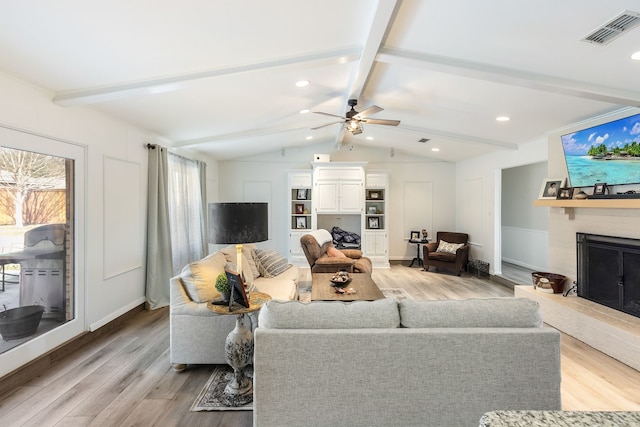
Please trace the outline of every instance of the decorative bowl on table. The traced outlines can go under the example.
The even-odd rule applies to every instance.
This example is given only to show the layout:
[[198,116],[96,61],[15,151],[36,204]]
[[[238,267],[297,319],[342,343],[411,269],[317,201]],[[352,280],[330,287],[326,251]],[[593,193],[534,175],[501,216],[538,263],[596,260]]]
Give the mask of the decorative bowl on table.
[[330,279],[331,283],[331,286],[338,288],[343,288],[348,285],[347,284],[351,282],[352,279],[346,271],[340,271],[332,276]]

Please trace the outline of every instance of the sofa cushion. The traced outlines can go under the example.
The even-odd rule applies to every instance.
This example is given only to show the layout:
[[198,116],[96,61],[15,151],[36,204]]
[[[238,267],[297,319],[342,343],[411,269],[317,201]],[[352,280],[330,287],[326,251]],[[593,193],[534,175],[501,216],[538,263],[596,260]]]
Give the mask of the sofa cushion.
[[267,302],[260,310],[258,323],[260,328],[283,329],[351,329],[374,328],[397,328],[401,324],[396,299],[382,299],[374,301],[341,302],[337,301],[316,301],[309,303],[302,303],[298,301],[282,301],[272,300]]
[[213,300],[219,298],[220,294],[215,288],[216,279],[219,274],[224,272],[226,261],[225,257],[221,252],[217,252],[197,261],[186,265],[183,269],[180,276],[186,291],[192,301],[199,303]]
[[457,250],[463,246],[465,245],[462,243],[450,243],[443,240],[441,240],[436,251],[437,252],[441,252],[455,254]]
[[293,266],[284,272],[276,277],[272,278],[259,277],[254,282],[255,290],[268,294],[274,299],[283,300],[293,300],[297,298],[297,285],[299,272],[299,268],[297,266]]
[[542,327],[542,317],[538,303],[532,300],[524,298],[505,297],[503,298],[471,299],[465,300],[433,300],[428,301],[400,300],[399,305],[401,322],[402,326],[409,328],[499,328],[508,327],[521,328]]
[[258,269],[261,275],[267,278],[272,278],[277,276],[291,267],[286,258],[273,250],[255,249],[255,253]]

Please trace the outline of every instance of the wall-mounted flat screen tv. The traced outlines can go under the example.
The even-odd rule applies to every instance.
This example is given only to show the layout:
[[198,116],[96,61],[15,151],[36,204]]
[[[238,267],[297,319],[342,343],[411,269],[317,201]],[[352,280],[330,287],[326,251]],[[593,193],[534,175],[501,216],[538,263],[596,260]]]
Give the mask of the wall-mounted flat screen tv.
[[568,173],[569,182],[571,187],[588,187],[598,183],[604,183],[611,185],[640,184],[640,114],[613,121],[565,135],[561,137]]

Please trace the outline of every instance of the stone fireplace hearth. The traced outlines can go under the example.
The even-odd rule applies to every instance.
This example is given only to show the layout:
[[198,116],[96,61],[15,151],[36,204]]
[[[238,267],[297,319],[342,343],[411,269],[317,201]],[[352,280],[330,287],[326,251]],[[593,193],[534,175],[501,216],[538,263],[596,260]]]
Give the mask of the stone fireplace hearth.
[[514,287],[514,296],[528,298],[537,301],[540,305],[544,322],[560,331],[577,339],[635,369],[640,371],[640,318],[619,311],[578,296],[574,292],[565,297],[561,294],[549,294],[533,289],[533,286],[520,285]]

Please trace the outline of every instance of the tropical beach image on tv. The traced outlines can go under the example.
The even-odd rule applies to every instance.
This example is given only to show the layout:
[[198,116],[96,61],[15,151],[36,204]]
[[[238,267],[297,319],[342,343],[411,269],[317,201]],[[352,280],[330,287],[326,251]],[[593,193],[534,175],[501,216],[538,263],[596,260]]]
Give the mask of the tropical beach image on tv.
[[640,183],[640,114],[606,123],[570,134],[566,134],[561,137],[568,172],[569,184],[573,187],[586,187],[593,186],[597,183],[605,183],[609,186],[613,185],[634,184]]

